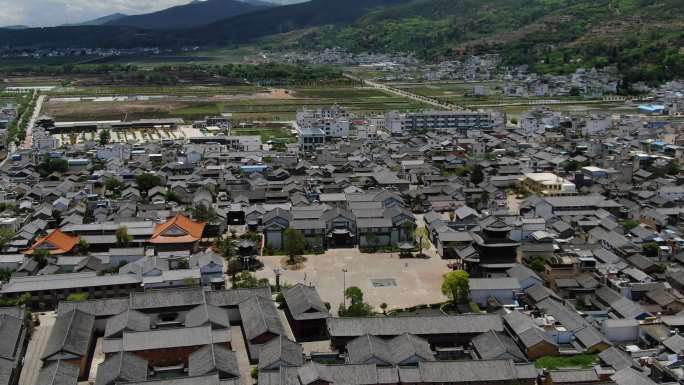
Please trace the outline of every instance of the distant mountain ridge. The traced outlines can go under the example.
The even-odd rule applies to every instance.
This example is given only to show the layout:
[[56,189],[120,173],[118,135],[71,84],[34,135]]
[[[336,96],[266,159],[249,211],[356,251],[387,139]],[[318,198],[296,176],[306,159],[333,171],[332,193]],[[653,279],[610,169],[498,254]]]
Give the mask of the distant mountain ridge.
[[147,14],[127,16],[109,21],[102,24],[113,26],[124,26],[155,30],[173,30],[197,27],[215,22],[224,19],[260,10],[266,9],[273,6],[263,2],[257,3],[252,3],[234,0],[207,0],[205,1],[194,1],[188,4],[173,7],[159,11]]
[[[49,48],[83,47],[104,48],[124,48],[157,46],[161,47],[206,46],[221,46],[242,44],[266,36],[331,24],[347,24],[364,15],[370,10],[405,3],[411,0],[313,0],[296,4],[259,9],[199,26],[186,26],[197,22],[196,11],[198,6],[213,6],[217,4],[235,4],[244,7],[255,7],[246,3],[230,0],[210,0],[199,3],[194,3],[146,15],[130,16],[99,26],[73,26],[19,30],[0,29],[0,41],[12,42],[12,47]],[[174,25],[175,29],[167,29],[170,24],[164,21],[171,14],[175,14],[173,18],[179,20]],[[188,11],[177,14],[178,10]]]
[[123,18],[128,17],[128,15],[120,13],[115,13],[113,14],[86,21],[78,23],[72,23],[61,25],[64,26],[97,26],[106,24]]
[[[243,7],[255,7],[247,3],[234,0],[212,0],[139,16],[147,20],[125,18],[99,26],[68,27],[16,30],[0,29],[0,42],[11,42],[13,47],[79,47],[124,48],[153,46],[175,48],[188,46],[219,47],[233,46],[254,41],[260,38],[299,30],[309,32],[297,43],[301,49],[319,49],[338,45],[354,52],[409,52],[426,59],[437,60],[463,55],[496,52],[502,54],[506,64],[516,65],[527,64],[534,71],[546,73],[569,73],[577,69],[615,65],[628,82],[637,80],[660,81],[684,76],[684,1],[680,0],[317,0],[296,4],[263,8],[216,20],[218,11],[209,16],[192,9],[227,4]],[[182,11],[171,18],[167,15]],[[181,20],[175,24],[168,19]]]

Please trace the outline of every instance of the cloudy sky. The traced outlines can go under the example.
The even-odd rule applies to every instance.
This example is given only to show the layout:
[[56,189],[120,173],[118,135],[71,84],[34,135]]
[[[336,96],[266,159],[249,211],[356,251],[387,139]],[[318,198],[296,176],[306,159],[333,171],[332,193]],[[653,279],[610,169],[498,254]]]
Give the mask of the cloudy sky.
[[118,12],[128,14],[138,14],[162,9],[181,4],[189,3],[191,0],[0,0],[0,26],[18,25],[39,26],[51,26],[85,21]]

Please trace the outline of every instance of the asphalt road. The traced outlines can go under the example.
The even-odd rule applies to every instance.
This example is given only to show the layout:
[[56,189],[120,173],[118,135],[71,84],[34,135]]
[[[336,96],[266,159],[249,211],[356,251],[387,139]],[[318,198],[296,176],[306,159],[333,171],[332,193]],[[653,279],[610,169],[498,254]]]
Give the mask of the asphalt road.
[[24,364],[19,381],[19,385],[36,385],[40,369],[42,365],[41,357],[44,351],[56,319],[56,312],[50,312],[43,315],[39,315],[40,325],[36,328],[28,345],[27,351]]

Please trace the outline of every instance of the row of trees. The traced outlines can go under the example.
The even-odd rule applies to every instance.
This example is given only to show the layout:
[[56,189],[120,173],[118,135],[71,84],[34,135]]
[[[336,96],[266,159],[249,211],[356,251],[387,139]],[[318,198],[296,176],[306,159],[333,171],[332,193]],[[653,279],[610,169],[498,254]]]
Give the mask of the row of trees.
[[215,82],[217,78],[225,78],[227,83],[240,84],[247,82],[252,83],[263,83],[300,84],[314,81],[337,80],[343,79],[342,70],[329,66],[303,65],[296,65],[276,63],[261,63],[259,64],[227,64],[223,65],[199,64],[163,65],[148,68],[133,65],[99,64],[69,64],[58,66],[36,65],[19,66],[4,70],[7,74],[20,75],[44,75],[53,76],[76,75],[106,75],[108,81],[114,84],[126,84],[164,86],[171,86],[180,84],[182,79],[191,79],[195,80],[210,79]]

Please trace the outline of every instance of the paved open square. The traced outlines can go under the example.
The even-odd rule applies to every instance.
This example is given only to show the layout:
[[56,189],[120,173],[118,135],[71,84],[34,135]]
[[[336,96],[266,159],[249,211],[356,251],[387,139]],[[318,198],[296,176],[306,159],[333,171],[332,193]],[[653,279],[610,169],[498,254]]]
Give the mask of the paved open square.
[[274,269],[281,268],[281,283],[295,284],[300,282],[315,285],[323,300],[331,304],[331,311],[335,314],[342,300],[344,287],[357,286],[364,292],[365,300],[379,311],[380,303],[387,303],[389,309],[410,307],[422,304],[441,302],[446,299],[441,292],[442,276],[449,271],[448,262],[434,255],[429,259],[399,259],[397,253],[385,253],[363,254],[357,249],[330,249],[325,254],[308,256],[304,269],[296,271],[282,270],[281,265],[282,256],[268,256],[259,258],[265,263],[265,268],[256,273],[259,278],[267,278],[273,282],[275,278]]

